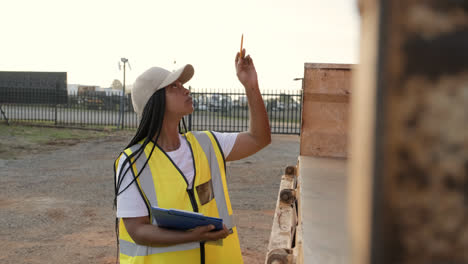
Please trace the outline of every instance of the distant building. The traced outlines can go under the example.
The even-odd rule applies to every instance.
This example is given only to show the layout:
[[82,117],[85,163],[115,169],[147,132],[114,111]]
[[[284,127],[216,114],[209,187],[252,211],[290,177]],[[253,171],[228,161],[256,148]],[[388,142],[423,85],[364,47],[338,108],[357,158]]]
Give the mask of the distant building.
[[[99,86],[93,85],[73,84],[68,84],[67,87],[67,91],[69,95],[78,95],[84,92],[105,92],[106,95],[120,95],[122,94],[122,90],[116,90],[109,87],[108,88],[104,88]],[[128,91],[125,92],[128,93]]]

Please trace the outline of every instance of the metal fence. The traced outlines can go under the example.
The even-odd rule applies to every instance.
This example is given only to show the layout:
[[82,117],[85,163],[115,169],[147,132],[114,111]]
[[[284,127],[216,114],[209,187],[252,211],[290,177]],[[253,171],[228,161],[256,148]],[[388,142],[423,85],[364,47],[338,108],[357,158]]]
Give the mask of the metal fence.
[[[138,122],[136,114],[134,113],[130,94],[123,97],[117,92],[85,92],[68,94],[67,100],[57,103],[56,96],[51,90],[38,90],[33,93],[24,93],[25,90],[0,87],[2,96],[9,96],[7,98],[40,96],[51,100],[40,103],[14,103],[10,100],[6,101],[0,98],[0,105],[1,109],[0,120],[6,119],[16,122],[41,123],[65,126],[108,127],[131,129],[137,128]],[[213,130],[223,132],[235,132],[247,130],[249,125],[249,112],[246,95],[243,91],[208,90],[195,89],[191,91],[194,107],[194,112],[185,118],[190,130]],[[299,91],[263,91],[262,96],[269,117],[272,133],[279,134],[299,134],[301,122],[302,96],[300,89]],[[27,102],[32,100],[21,100]]]

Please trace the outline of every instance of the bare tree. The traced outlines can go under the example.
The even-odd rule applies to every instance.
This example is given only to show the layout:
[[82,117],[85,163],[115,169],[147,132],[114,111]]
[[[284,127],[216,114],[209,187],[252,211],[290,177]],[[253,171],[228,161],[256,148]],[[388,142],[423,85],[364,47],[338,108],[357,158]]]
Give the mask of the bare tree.
[[122,88],[123,86],[121,81],[117,79],[114,79],[111,85],[111,88],[114,90],[122,90]]

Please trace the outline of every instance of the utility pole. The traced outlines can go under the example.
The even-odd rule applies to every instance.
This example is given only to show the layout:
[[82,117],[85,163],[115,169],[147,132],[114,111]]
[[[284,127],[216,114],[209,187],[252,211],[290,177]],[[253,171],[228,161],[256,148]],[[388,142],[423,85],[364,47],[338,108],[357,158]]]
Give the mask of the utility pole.
[[121,128],[123,131],[124,127],[124,118],[125,100],[125,93],[126,67],[126,63],[128,63],[128,59],[126,58],[121,58],[121,62],[123,62],[123,79],[122,92],[120,112],[121,120]]

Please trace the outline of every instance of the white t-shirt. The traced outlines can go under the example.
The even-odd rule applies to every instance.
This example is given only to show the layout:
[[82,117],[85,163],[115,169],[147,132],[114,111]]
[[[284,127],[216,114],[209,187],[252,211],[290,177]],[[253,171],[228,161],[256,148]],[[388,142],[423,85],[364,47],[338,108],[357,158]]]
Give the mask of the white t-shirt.
[[[117,218],[128,217],[140,217],[148,215],[147,207],[138,190],[135,182],[117,197]],[[189,184],[189,188],[191,188],[193,184],[194,171],[191,152],[188,143],[185,138],[180,135],[181,146],[175,151],[167,152],[168,156],[172,159],[174,163],[181,171],[185,176]],[[229,155],[235,143],[238,133],[227,133],[213,132],[217,139],[223,152],[225,157]],[[129,185],[134,178],[131,171],[129,169],[122,181],[121,188],[122,189]],[[126,158],[123,154],[119,161],[116,176],[118,180],[121,166]],[[123,171],[127,170],[129,163],[127,163]]]

